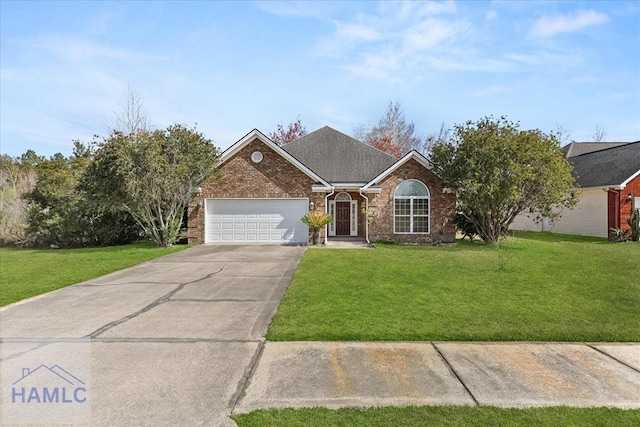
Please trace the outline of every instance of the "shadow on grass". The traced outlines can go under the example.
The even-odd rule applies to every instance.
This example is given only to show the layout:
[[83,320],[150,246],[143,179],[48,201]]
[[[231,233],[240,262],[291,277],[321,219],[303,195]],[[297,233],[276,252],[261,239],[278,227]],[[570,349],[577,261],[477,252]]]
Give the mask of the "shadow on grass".
[[577,243],[611,244],[612,242],[605,238],[594,237],[590,236],[583,236],[546,232],[514,231],[514,237],[525,240],[533,240],[543,242],[552,242],[562,243],[566,242]]
[[66,254],[83,252],[86,253],[110,253],[129,252],[133,250],[160,250],[165,249],[169,252],[174,248],[187,248],[193,245],[179,244],[175,244],[167,248],[160,248],[155,242],[149,241],[140,241],[128,244],[109,246],[99,246],[68,248],[30,248],[2,247],[3,250],[28,253],[36,253],[59,254],[61,255]]

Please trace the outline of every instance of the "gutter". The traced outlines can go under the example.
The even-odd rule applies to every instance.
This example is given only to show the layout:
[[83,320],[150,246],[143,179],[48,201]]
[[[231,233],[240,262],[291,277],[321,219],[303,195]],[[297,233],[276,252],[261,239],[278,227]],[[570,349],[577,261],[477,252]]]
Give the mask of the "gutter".
[[[335,187],[331,185],[331,192],[326,195],[325,198],[325,211],[328,215],[329,214],[328,209],[328,198],[334,194],[335,192]],[[324,240],[325,246],[326,246],[328,242],[328,225],[329,224],[325,225],[325,242]]]
[[367,196],[362,192],[362,187],[359,191],[359,193],[365,200],[365,238],[367,243],[371,245],[371,243],[369,239],[369,229],[368,216],[369,200]]

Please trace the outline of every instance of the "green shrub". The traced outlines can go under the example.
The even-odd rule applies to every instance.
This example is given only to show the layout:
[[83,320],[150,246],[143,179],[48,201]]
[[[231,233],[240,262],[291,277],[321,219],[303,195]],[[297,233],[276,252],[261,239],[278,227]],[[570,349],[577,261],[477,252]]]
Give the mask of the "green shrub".
[[631,234],[630,239],[633,241],[640,241],[640,214],[638,208],[632,212],[632,213],[626,220],[630,228],[630,232]]

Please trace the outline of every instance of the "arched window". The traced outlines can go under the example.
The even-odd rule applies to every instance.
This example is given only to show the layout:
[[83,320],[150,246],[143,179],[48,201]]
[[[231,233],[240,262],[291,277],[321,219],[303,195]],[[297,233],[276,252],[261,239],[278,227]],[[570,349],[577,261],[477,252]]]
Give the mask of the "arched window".
[[420,233],[425,234],[430,232],[430,197],[428,188],[421,182],[417,180],[404,180],[396,189],[394,196],[394,233],[401,234],[411,234]]
[[335,201],[350,201],[352,200],[350,195],[348,193],[344,192],[339,192],[335,197]]

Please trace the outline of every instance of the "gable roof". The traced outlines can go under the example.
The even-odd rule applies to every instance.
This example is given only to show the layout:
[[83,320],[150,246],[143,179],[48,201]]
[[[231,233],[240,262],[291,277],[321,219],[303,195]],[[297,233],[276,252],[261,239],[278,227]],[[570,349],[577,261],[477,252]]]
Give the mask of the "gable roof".
[[425,157],[421,154],[416,151],[417,150],[412,150],[400,159],[394,164],[390,167],[383,171],[378,175],[371,179],[363,188],[363,190],[371,188],[374,184],[378,183],[410,160],[414,159],[424,167],[433,171],[433,166],[431,162]]
[[574,175],[581,187],[585,188],[594,187],[618,187],[622,188],[632,179],[640,174],[640,141],[632,142],[602,150],[571,157],[567,160],[574,166]]
[[284,150],[329,182],[336,183],[366,183],[387,169],[397,161],[394,157],[361,142],[332,128],[326,126],[283,146]]
[[561,148],[567,158],[602,150],[615,147],[622,145],[627,144],[627,142],[575,142],[575,141]]
[[220,165],[227,161],[247,145],[256,139],[259,140],[288,161],[294,166],[318,183],[328,188],[331,187],[330,184],[308,167],[292,156],[276,144],[259,130],[254,129],[246,135],[222,153],[220,159]]

